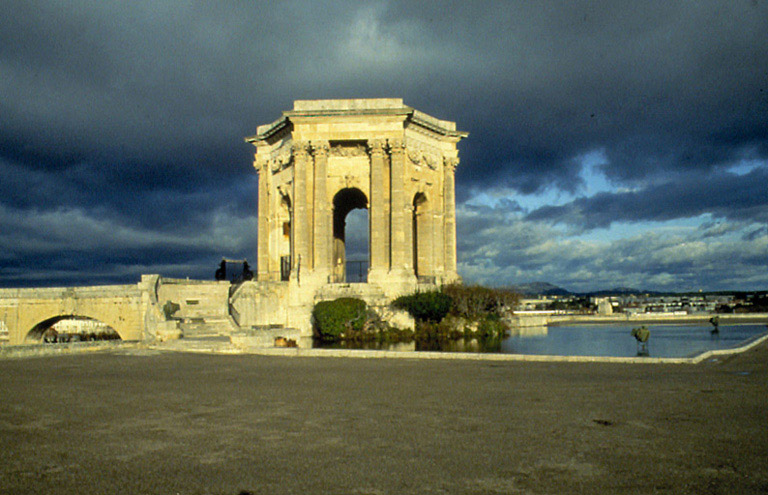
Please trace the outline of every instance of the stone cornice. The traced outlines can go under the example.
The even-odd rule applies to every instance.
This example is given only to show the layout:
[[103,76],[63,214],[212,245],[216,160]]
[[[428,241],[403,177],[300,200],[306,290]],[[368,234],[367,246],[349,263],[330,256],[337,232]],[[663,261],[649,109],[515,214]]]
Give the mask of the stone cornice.
[[256,133],[258,134],[244,138],[245,142],[251,143],[257,146],[259,142],[265,141],[290,125],[290,121],[285,116],[269,124],[263,126],[259,126]]
[[387,116],[394,115],[410,115],[414,110],[409,107],[405,106],[400,108],[366,109],[329,109],[307,110],[291,110],[283,112],[283,118],[288,119],[293,118],[310,117],[355,116],[359,115],[364,116],[383,115]]
[[469,133],[464,131],[458,131],[445,128],[436,123],[420,117],[419,115],[412,114],[408,120],[408,122],[423,129],[442,136],[460,139],[468,137]]
[[291,119],[299,120],[326,117],[353,116],[404,116],[406,121],[413,126],[441,136],[452,138],[458,140],[468,137],[469,133],[455,130],[455,123],[443,121],[405,105],[399,106],[393,106],[366,108],[308,108],[297,110],[284,111],[281,118],[269,124],[259,127],[256,135],[247,137],[245,141],[256,145],[260,142],[266,141],[291,125]]

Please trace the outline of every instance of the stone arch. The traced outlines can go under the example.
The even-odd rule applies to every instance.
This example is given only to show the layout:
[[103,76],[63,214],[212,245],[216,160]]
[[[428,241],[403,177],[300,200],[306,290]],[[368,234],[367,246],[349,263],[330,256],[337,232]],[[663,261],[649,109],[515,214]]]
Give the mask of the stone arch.
[[423,277],[431,275],[431,270],[430,262],[432,255],[432,228],[430,220],[429,202],[427,196],[422,192],[417,192],[414,196],[412,206],[412,247],[411,245],[413,269],[416,277]]
[[[104,332],[110,334],[110,340],[124,340],[124,338],[117,329],[99,319],[80,315],[69,314],[67,315],[58,315],[41,320],[25,333],[23,341],[28,342],[41,342],[47,334],[50,335],[50,330],[58,323],[68,320],[83,322],[85,327],[90,326],[86,323],[95,323],[94,327],[99,329],[100,333]],[[73,330],[65,333],[72,334],[81,333]],[[55,332],[60,334],[66,332]],[[102,331],[101,327],[106,329]]]
[[[348,187],[340,190],[333,196],[333,243],[332,247],[333,263],[332,282],[346,282],[346,222],[347,216],[353,209],[368,209],[368,199],[363,191],[355,187]],[[368,235],[368,259],[370,259],[370,229]]]

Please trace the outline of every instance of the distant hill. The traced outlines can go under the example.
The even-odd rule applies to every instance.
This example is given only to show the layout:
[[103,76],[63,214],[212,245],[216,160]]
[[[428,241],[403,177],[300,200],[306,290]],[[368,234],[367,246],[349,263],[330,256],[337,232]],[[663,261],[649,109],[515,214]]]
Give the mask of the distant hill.
[[576,293],[546,282],[533,282],[528,283],[512,285],[510,289],[525,296],[536,296],[540,295],[553,296],[593,296],[597,297],[616,296],[641,295],[658,295],[662,293],[628,287],[619,287],[586,293]]
[[546,282],[533,282],[531,283],[519,284],[511,286],[510,289],[525,296],[550,295],[566,296],[572,294],[570,291]]
[[591,296],[596,296],[600,297],[605,296],[633,295],[643,295],[647,294],[652,295],[656,295],[657,293],[653,291],[643,290],[633,288],[625,287],[618,287],[610,289],[591,292],[588,294]]
[[507,287],[511,290],[526,297],[541,296],[562,296],[595,297],[645,295],[659,297],[659,296],[724,295],[733,295],[734,293],[755,294],[766,294],[768,291],[712,291],[680,292],[663,292],[632,288],[633,287],[618,287],[583,293],[569,291],[563,288],[547,282],[532,282],[530,283],[517,284]]

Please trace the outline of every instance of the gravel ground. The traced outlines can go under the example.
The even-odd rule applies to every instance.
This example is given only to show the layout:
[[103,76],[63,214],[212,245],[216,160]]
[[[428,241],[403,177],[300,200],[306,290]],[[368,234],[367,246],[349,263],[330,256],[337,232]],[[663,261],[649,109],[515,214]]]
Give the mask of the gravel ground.
[[548,363],[284,357],[192,354],[133,349],[75,355],[0,360],[0,493],[174,494],[349,493],[353,494],[454,493],[482,494],[637,493],[768,493],[768,345],[764,344],[741,355],[697,365],[645,365],[594,363]]

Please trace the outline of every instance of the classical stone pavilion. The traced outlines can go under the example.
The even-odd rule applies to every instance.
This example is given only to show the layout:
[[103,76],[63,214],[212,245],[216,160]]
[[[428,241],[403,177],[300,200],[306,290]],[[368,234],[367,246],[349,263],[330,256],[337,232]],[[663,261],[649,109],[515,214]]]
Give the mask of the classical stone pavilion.
[[[299,100],[275,122],[259,127],[256,135],[245,139],[256,147],[254,165],[259,175],[258,251],[256,280],[248,278],[233,284],[226,280],[210,280],[169,279],[156,274],[144,275],[138,285],[0,290],[0,335],[13,344],[41,340],[61,321],[99,320],[123,339],[136,340],[227,335],[244,345],[273,346],[277,337],[297,339],[301,346],[312,346],[312,310],[317,302],[342,297],[362,298],[382,319],[399,328],[413,328],[415,322],[407,312],[392,307],[390,301],[397,296],[457,281],[454,174],[458,161],[457,143],[468,134],[457,130],[455,123],[434,118],[404,105],[401,99],[361,99],[353,100]],[[368,232],[366,259],[357,266],[365,276],[352,281],[347,270],[347,251]],[[364,229],[365,211],[356,212],[348,226],[348,215],[355,209],[367,210],[368,229]]]
[[457,130],[454,122],[439,120],[403,104],[402,99],[353,99],[349,100],[299,100],[276,121],[259,127],[256,135],[245,139],[256,147],[254,165],[259,175],[259,205],[257,282],[289,281],[308,289],[346,282],[345,225],[349,211],[359,208],[368,209],[369,239],[367,283],[392,296],[423,285],[438,285],[458,280],[456,265],[455,172],[458,161],[457,142],[469,134]]

